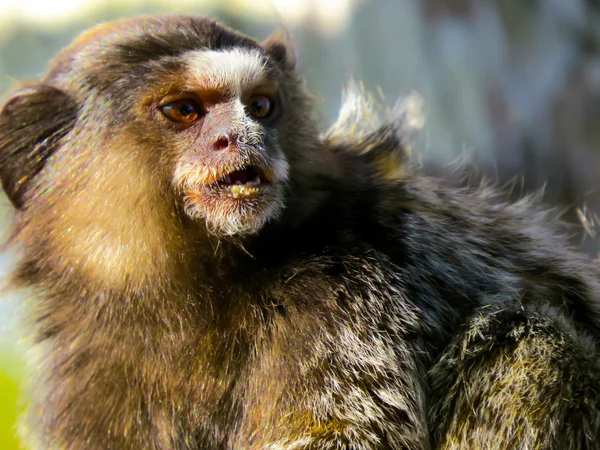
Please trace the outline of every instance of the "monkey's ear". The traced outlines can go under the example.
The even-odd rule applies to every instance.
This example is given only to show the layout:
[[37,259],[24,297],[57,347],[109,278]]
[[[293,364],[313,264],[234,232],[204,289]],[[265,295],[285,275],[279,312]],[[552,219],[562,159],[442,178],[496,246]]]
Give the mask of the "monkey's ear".
[[45,84],[39,84],[16,91],[7,101],[0,112],[0,177],[3,189],[14,206],[19,209],[23,207],[29,183],[42,169],[46,161],[57,149],[61,140],[71,129],[77,117],[77,106],[70,96],[59,89]]
[[279,27],[261,44],[262,46],[272,59],[284,70],[294,70],[297,63],[296,51],[291,39],[289,31],[283,27]]

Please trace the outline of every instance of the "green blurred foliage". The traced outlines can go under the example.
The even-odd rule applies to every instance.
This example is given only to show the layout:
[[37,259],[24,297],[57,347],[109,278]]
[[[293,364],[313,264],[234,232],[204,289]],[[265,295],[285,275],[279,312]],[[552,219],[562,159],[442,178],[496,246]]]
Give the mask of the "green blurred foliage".
[[20,411],[18,400],[20,386],[19,373],[22,373],[22,364],[18,357],[11,355],[2,354],[0,357],[0,449],[5,450],[17,450],[22,448],[16,435],[16,419]]

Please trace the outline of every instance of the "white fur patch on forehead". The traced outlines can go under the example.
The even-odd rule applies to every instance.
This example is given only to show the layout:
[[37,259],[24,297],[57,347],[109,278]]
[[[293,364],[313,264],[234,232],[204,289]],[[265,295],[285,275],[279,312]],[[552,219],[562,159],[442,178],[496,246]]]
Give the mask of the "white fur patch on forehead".
[[188,62],[193,83],[195,88],[203,90],[215,90],[232,95],[240,95],[244,92],[269,81],[267,68],[265,59],[258,50],[235,48],[224,51],[216,51],[210,50],[189,52],[185,57]]

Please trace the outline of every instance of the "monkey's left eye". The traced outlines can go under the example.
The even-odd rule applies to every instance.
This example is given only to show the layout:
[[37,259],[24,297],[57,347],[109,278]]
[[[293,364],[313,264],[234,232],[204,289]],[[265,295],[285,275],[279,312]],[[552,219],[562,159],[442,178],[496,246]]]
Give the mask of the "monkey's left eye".
[[178,122],[187,123],[191,123],[197,120],[200,116],[201,110],[198,104],[194,100],[188,99],[181,99],[168,104],[161,107],[161,112],[169,119]]
[[252,117],[257,118],[265,118],[272,112],[273,108],[273,104],[271,100],[267,97],[263,95],[255,95],[250,97],[247,104],[250,113]]

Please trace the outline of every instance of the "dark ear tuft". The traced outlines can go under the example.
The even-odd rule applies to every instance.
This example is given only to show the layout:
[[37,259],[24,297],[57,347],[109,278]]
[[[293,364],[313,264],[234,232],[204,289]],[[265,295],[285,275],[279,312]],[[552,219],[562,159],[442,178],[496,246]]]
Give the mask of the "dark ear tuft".
[[262,46],[273,61],[277,63],[283,70],[294,70],[296,63],[295,49],[291,41],[291,38],[288,31],[283,28],[279,28],[271,34],[262,44]]
[[77,105],[66,93],[52,86],[41,84],[16,91],[8,100],[0,112],[0,177],[3,189],[15,207],[22,208],[25,201],[25,196],[31,179],[39,173],[46,161],[58,147],[60,141],[71,129],[77,117]]

